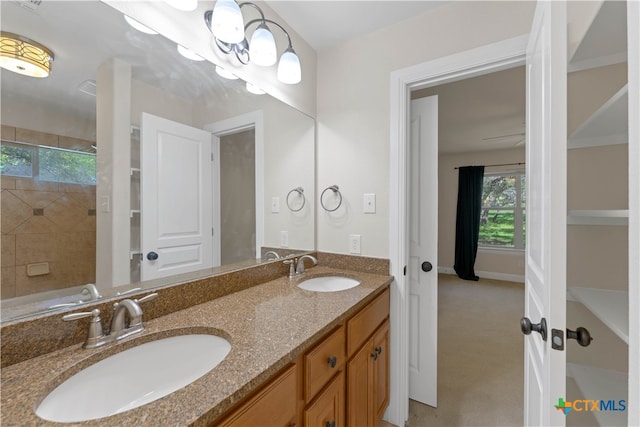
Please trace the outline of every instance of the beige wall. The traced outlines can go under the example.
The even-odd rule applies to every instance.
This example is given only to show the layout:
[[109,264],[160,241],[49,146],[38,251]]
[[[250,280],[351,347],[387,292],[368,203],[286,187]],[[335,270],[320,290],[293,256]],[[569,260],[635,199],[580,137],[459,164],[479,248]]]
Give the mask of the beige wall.
[[[389,192],[390,72],[444,56],[529,33],[535,6],[535,2],[447,2],[447,3],[426,13],[318,53],[317,164],[317,186],[320,191],[333,183],[339,185],[345,200],[345,209],[339,217],[318,211],[318,250],[330,252],[348,253],[348,235],[360,233],[362,254],[368,256],[389,257]],[[376,193],[377,214],[363,214],[362,198],[364,193]]]
[[[523,146],[515,149],[478,152],[449,154],[443,154],[439,155],[438,176],[438,266],[447,269],[453,269],[455,253],[455,238],[458,180],[458,171],[455,167],[475,165],[483,165],[525,162],[525,150]],[[480,248],[477,255],[475,267],[476,274],[482,277],[502,278],[508,280],[524,281],[524,251],[514,250],[489,250]],[[508,167],[495,167],[487,168],[485,172],[498,172],[518,169],[517,165]]]
[[[29,178],[2,176],[1,181],[2,192],[0,196],[1,200],[2,220],[1,224],[2,254],[1,298],[5,299],[95,282],[96,223],[95,208],[95,186],[89,186],[39,181]],[[92,151],[90,145],[95,142],[2,125],[2,138],[35,144]],[[27,275],[27,265],[47,262],[50,273],[31,277]]]

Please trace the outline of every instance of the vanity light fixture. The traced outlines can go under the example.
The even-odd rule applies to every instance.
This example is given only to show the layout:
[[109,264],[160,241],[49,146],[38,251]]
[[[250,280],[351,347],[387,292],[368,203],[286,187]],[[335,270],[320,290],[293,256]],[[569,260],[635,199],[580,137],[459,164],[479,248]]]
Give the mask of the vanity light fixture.
[[206,59],[189,49],[184,47],[184,46],[178,44],[177,47],[177,51],[184,57],[190,60],[197,61],[203,61]]
[[158,34],[157,32],[144,25],[132,18],[124,14],[124,18],[128,24],[137,30],[146,34],[154,35]]
[[31,77],[44,78],[50,75],[51,69],[51,65],[54,59],[53,53],[46,47],[25,37],[12,33],[11,32],[0,32],[0,67],[13,72]]
[[198,0],[164,0],[165,3],[176,9],[184,11],[192,11],[196,9],[198,4]]
[[238,79],[238,76],[227,70],[217,65],[216,64],[215,69],[216,73],[220,76],[227,79],[234,80]]
[[[299,58],[292,47],[291,37],[283,26],[272,20],[265,18],[263,11],[256,4],[249,2],[238,3],[234,0],[217,0],[213,10],[206,11],[204,16],[206,25],[214,37],[215,42],[220,51],[226,54],[234,54],[241,64],[247,65],[251,62],[257,65],[267,67],[273,65],[277,62],[277,52],[275,40],[267,24],[271,24],[279,28],[287,36],[288,46],[280,58],[277,71],[277,76],[280,81],[287,84],[295,84],[301,82],[301,68]],[[254,8],[260,13],[260,18],[251,20],[244,24],[244,19],[241,10],[246,5]],[[253,24],[258,24],[248,43],[246,32]]]

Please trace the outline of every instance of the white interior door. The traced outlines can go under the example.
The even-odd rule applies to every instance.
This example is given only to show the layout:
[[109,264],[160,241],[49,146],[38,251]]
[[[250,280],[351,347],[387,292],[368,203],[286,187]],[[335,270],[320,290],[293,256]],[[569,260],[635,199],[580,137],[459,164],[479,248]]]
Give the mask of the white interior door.
[[143,112],[141,124],[141,235],[142,256],[141,279],[148,280],[208,268],[213,264],[212,199],[212,140],[209,132],[148,114]]
[[438,200],[438,95],[411,100],[411,126],[409,158],[407,162],[410,177],[408,201],[409,207],[409,259],[408,268],[410,317],[409,324],[409,398],[433,406],[437,406],[437,368],[438,294],[437,258]]
[[[565,355],[564,348],[566,316],[566,133],[566,49],[566,2],[538,1],[527,51],[527,154],[526,168],[527,180],[526,237],[525,316],[531,323],[540,325],[544,318],[546,322],[546,339],[534,329],[525,339],[524,425],[565,425],[565,413],[555,407],[565,395]],[[523,333],[528,328],[524,317]],[[558,344],[559,349],[552,348],[552,343]]]

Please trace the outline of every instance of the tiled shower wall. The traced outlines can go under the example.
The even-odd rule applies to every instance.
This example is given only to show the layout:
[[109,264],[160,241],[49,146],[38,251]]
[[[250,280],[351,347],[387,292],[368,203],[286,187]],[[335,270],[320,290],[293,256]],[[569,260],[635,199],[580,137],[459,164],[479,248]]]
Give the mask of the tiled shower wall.
[[[31,179],[1,176],[1,234],[2,242],[1,265],[2,269],[1,284],[1,298],[5,299],[40,292],[95,282],[96,224],[96,195],[95,186],[69,184],[39,181]],[[94,142],[2,125],[1,139],[92,152],[91,146]],[[28,265],[47,263],[49,272],[41,275],[27,275]]]

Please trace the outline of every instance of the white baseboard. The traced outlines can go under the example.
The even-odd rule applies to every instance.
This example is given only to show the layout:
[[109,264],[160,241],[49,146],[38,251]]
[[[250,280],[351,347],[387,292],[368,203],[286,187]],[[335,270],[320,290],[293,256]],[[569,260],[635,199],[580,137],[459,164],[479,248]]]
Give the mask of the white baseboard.
[[[476,275],[481,278],[497,280],[509,281],[513,282],[524,283],[525,279],[524,275],[519,275],[493,272],[479,271],[475,271]],[[446,267],[438,266],[438,273],[455,275],[456,273],[454,269],[450,267]]]

